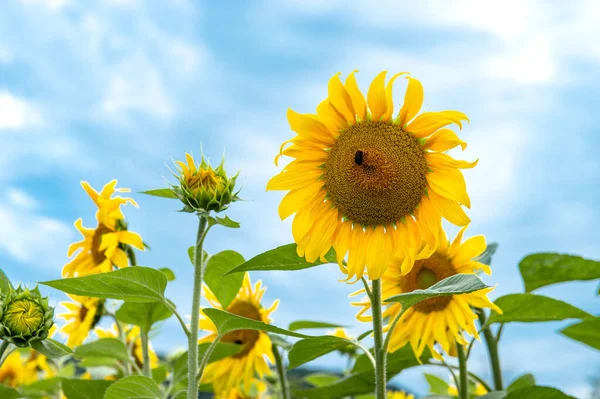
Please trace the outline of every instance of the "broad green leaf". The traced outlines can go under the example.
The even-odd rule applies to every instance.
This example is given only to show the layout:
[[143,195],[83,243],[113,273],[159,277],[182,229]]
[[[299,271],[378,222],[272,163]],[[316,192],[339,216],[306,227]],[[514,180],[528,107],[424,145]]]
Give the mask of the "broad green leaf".
[[600,350],[600,318],[595,318],[593,319],[586,320],[576,324],[571,325],[560,331],[563,335],[597,349]]
[[289,351],[292,348],[293,344],[289,342],[279,335],[273,334],[268,334],[272,344],[284,349],[285,351]]
[[286,271],[310,268],[321,265],[325,263],[336,263],[336,257],[333,248],[325,255],[327,262],[322,262],[319,260],[313,263],[309,263],[302,257],[298,256],[295,243],[281,246],[258,255],[246,262],[230,271],[228,274],[249,271],[261,271],[282,270]]
[[503,312],[502,316],[494,311],[486,324],[491,324],[497,322],[503,323],[508,322],[533,322],[556,321],[573,318],[578,319],[584,319],[594,317],[584,311],[562,301],[554,299],[549,297],[526,293],[528,294],[511,294],[498,298],[495,303]]
[[325,398],[341,398],[349,396],[352,396],[374,392],[375,386],[373,372],[353,374],[338,380],[330,384],[308,389],[294,390],[292,396],[294,397],[311,399],[316,398],[320,399]]
[[89,357],[81,360],[78,364],[79,366],[84,368],[91,367],[100,367],[102,366],[107,367],[111,367],[115,368],[118,367],[118,359],[113,358],[109,357]]
[[177,195],[170,189],[168,188],[163,188],[161,189],[157,189],[140,192],[142,194],[144,194],[159,197],[175,199],[178,199]]
[[508,391],[506,392],[511,392],[518,389],[530,386],[535,386],[535,378],[532,374],[528,373],[522,375],[517,378],[510,384],[506,390]]
[[75,349],[74,356],[77,358],[87,358],[91,357],[104,358],[112,358],[124,361],[130,361],[130,356],[126,347],[120,340],[113,338],[101,338],[101,339],[82,345]]
[[0,384],[0,398],[5,399],[17,399],[21,398],[21,396],[18,391],[12,388],[10,388]]
[[70,363],[64,365],[59,369],[58,374],[57,376],[61,378],[70,378],[74,376],[75,374],[75,367],[74,362],[70,362]]
[[[19,387],[20,392],[24,396],[29,396],[34,397],[39,396],[43,396],[47,397],[52,396],[58,392],[61,388],[61,378],[57,377],[50,378],[41,380]],[[0,391],[0,398],[5,398],[2,396]]]
[[62,382],[62,389],[67,399],[103,399],[107,388],[113,383],[112,381],[98,380],[65,379]]
[[162,302],[142,303],[125,302],[117,311],[115,315],[120,321],[138,326],[145,332],[149,332],[153,325],[154,324],[160,321],[168,319],[172,314],[171,310]]
[[209,215],[208,219],[209,225],[219,225],[230,228],[238,228],[240,227],[240,223],[232,220],[227,216],[223,218],[219,217],[210,217]]
[[11,283],[9,278],[6,275],[2,269],[0,269],[0,294],[5,294],[9,291],[13,289],[13,287]]
[[346,339],[333,336],[321,336],[318,337],[302,339],[294,344],[288,355],[289,359],[289,369],[295,368],[310,361],[339,349],[345,348],[351,345]]
[[32,341],[31,346],[33,349],[49,358],[56,358],[65,356],[73,354],[73,350],[65,345],[50,338],[40,341]]
[[174,399],[186,399],[187,397],[187,391],[179,391],[171,398]]
[[567,395],[560,391],[554,388],[541,386],[532,386],[518,389],[508,393],[505,399],[575,399],[574,397]]
[[530,292],[538,288],[557,283],[580,280],[589,280],[600,279],[600,262],[586,259],[579,256],[568,255],[555,253],[540,253],[526,256],[520,263],[519,267],[525,286],[526,292]]
[[446,395],[448,394],[449,384],[444,380],[436,376],[431,374],[425,373],[424,375],[429,385],[429,392],[433,394],[437,394]]
[[486,250],[476,259],[477,261],[486,265],[491,265],[492,258],[496,251],[497,251],[498,243],[494,242],[487,244]]
[[[175,362],[173,374],[173,385],[179,384],[185,386],[187,385],[188,359],[188,352],[186,351],[178,357]],[[215,348],[209,360],[209,363],[214,362],[233,355],[240,351],[240,346],[238,345],[227,343],[219,343]],[[202,359],[211,343],[203,343],[198,345],[199,359]]]
[[244,274],[238,273],[231,275],[225,275],[231,270],[245,261],[244,257],[237,252],[230,250],[226,250],[213,255],[207,260],[204,273],[204,280],[224,308],[227,308],[229,304],[233,301],[242,285],[244,278]]
[[404,310],[426,299],[442,296],[456,295],[468,293],[480,290],[488,287],[482,282],[480,278],[475,275],[467,274],[456,274],[440,281],[426,289],[419,289],[391,297],[385,300],[385,302],[397,302],[401,304]]
[[479,399],[502,399],[506,397],[506,392],[504,391],[492,391],[487,394],[480,397],[477,398]]
[[168,268],[164,267],[166,268],[162,268],[156,269],[164,273],[167,278],[167,281],[170,282],[175,280],[176,278],[176,276],[174,272],[169,268]]
[[160,384],[166,380],[167,374],[167,370],[165,366],[166,365],[159,365],[159,366],[152,369],[152,379],[159,384]]
[[277,327],[258,321],[239,316],[225,311],[213,308],[203,310],[204,314],[211,319],[217,328],[219,333],[223,335],[233,331],[246,329],[263,331],[301,338],[311,338],[309,336]]
[[341,328],[346,327],[341,325],[324,322],[310,321],[302,320],[298,321],[291,322],[288,328],[291,331],[295,331],[303,329],[311,329],[334,328]]
[[334,375],[319,372],[315,373],[309,375],[304,378],[305,381],[315,387],[319,387],[329,385],[336,381],[341,377]]
[[[190,246],[188,249],[188,257],[192,265],[193,266],[194,266],[195,258],[195,246]],[[203,251],[203,264],[206,265],[207,260],[209,257],[208,253],[205,251]]]
[[104,399],[162,399],[163,397],[158,385],[150,378],[143,376],[128,376],[114,383],[106,390]]
[[167,284],[167,278],[164,273],[152,268],[138,266],[136,267],[129,267],[105,273],[73,278],[69,278],[43,282],[41,284],[55,288],[70,294],[102,298],[123,300],[131,302],[152,302],[165,300],[163,295]]

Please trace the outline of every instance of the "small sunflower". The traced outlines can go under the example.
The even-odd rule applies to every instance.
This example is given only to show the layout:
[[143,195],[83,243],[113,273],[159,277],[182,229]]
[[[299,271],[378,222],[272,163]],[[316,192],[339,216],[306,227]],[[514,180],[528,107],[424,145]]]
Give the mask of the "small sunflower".
[[[437,343],[444,352],[451,355],[455,354],[455,343],[468,344],[463,336],[463,332],[478,338],[475,322],[477,316],[470,307],[489,308],[501,314],[501,310],[486,297],[493,287],[466,294],[438,297],[425,300],[407,309],[401,317],[390,338],[389,351],[394,352],[409,342],[418,358],[428,346],[436,359],[442,359],[441,354],[433,347]],[[479,270],[491,275],[491,267],[474,260],[486,250],[486,242],[484,236],[474,236],[461,243],[466,226],[458,234],[454,241],[450,244],[443,229],[439,233],[439,245],[437,251],[428,258],[416,261],[410,273],[403,276],[398,266],[391,266],[382,277],[382,295],[384,300],[399,294],[427,288],[441,280],[456,274],[476,274]],[[394,303],[387,306],[382,315],[390,321],[394,320],[401,310],[400,303]],[[370,302],[367,300],[352,304],[363,308],[356,317],[362,321],[370,321],[370,317],[363,314],[371,307]]]
[[399,391],[390,391],[392,392],[387,392],[387,399],[414,399],[414,396],[411,394],[407,394],[403,392]]
[[[220,342],[234,343],[239,345],[243,348],[236,354],[210,364],[206,366],[202,379],[202,383],[212,383],[214,391],[218,394],[227,393],[233,388],[242,387],[246,392],[250,389],[253,381],[257,377],[262,378],[271,373],[267,359],[273,365],[275,361],[272,349],[272,343],[266,332],[254,330],[237,330],[224,335]],[[242,286],[235,298],[225,310],[231,313],[251,319],[269,323],[271,320],[269,316],[278,307],[278,299],[268,308],[263,308],[260,302],[266,290],[259,280],[253,287],[249,276],[246,272]],[[213,322],[202,313],[199,324],[199,329],[210,331],[208,335],[198,341],[201,342],[212,342],[217,336],[217,329]],[[222,305],[208,287],[204,285],[204,295],[211,305],[218,309],[223,309]]]
[[[141,332],[139,326],[124,326],[125,339],[127,347],[131,348],[131,354],[138,367],[143,368],[143,353],[141,336]],[[99,338],[115,338],[119,339],[119,332],[117,326],[113,325],[111,329],[96,328],[95,331]],[[152,347],[151,343],[149,343],[149,351],[150,367],[153,369],[157,367],[159,362],[158,357]]]
[[37,371],[32,368],[33,367],[28,366],[20,351],[14,351],[6,358],[0,369],[0,384],[3,385],[14,388],[23,385],[36,381],[38,377]]
[[67,346],[74,347],[81,345],[96,325],[101,319],[104,307],[104,300],[82,296],[68,295],[72,302],[61,302],[61,304],[69,311],[58,316],[68,322],[59,330],[63,335],[67,336]]
[[[419,81],[409,76],[404,103],[397,116],[393,116],[392,86],[397,77],[406,73],[395,74],[386,85],[384,71],[374,79],[365,98],[359,89],[353,71],[343,85],[338,73],[329,80],[328,98],[317,106],[316,115],[302,114],[289,110],[287,116],[291,128],[298,135],[283,144],[275,162],[283,155],[296,158],[268,182],[267,189],[289,191],[280,203],[279,216],[284,219],[295,213],[292,230],[299,254],[312,263],[334,247],[340,267],[349,279],[363,277],[365,266],[370,279],[379,279],[395,257],[403,275],[408,273],[415,259],[426,258],[436,249],[442,216],[461,227],[470,222],[461,206],[471,207],[461,169],[474,167],[476,163],[458,161],[443,153],[459,145],[464,149],[466,145],[452,130],[442,128],[453,123],[462,128],[462,121],[469,120],[463,113],[456,111],[425,112],[419,115],[423,100],[423,88]],[[347,265],[342,264],[348,253]]]
[[98,207],[96,216],[98,224],[94,229],[84,228],[81,217],[75,222],[75,226],[82,235],[83,240],[70,245],[68,251],[68,256],[73,257],[63,268],[62,277],[73,277],[112,271],[114,266],[120,268],[129,266],[129,262],[124,248],[127,244],[144,251],[144,245],[140,235],[127,230],[127,226],[120,206],[128,203],[138,206],[133,199],[112,195],[116,192],[128,192],[129,189],[116,189],[117,180],[113,180],[104,186],[102,191],[98,193],[86,182],[81,183],[83,188]]

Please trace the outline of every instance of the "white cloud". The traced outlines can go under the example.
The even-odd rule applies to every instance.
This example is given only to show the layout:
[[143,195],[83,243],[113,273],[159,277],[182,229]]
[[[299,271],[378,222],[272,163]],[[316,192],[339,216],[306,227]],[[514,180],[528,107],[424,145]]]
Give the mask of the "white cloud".
[[20,129],[26,126],[34,125],[40,123],[41,119],[40,114],[34,106],[25,100],[15,96],[9,91],[3,90],[5,91],[0,91],[0,130],[7,129]]
[[72,1],[70,0],[21,0],[22,3],[28,5],[32,6],[36,6],[41,5],[54,12],[58,11],[67,5]]
[[555,70],[554,59],[550,39],[542,35],[537,35],[526,40],[507,53],[499,56],[495,56],[489,60],[487,68],[489,75],[493,77],[508,78],[524,83],[540,83],[549,81],[553,77]]
[[20,208],[29,210],[37,208],[38,204],[37,200],[32,197],[24,191],[17,188],[12,187],[7,190],[6,196],[10,204]]

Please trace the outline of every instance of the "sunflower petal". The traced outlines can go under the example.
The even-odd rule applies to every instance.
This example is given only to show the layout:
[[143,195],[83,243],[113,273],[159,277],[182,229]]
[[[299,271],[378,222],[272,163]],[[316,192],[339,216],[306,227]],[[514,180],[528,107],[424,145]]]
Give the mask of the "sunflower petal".
[[345,87],[352,100],[353,106],[357,116],[361,119],[365,119],[367,111],[366,106],[366,102],[364,97],[358,86],[356,79],[354,75],[357,69],[348,75],[345,83]]
[[367,100],[369,108],[372,114],[372,119],[375,121],[379,121],[384,114],[386,113],[387,109],[387,104],[385,86],[385,78],[388,71],[383,71],[375,77],[369,89],[367,96]]
[[407,130],[418,138],[423,138],[430,135],[439,129],[453,123],[457,124],[462,130],[462,120],[468,120],[468,118],[463,114],[457,111],[442,111],[438,112],[427,112],[420,115],[412,122],[407,126]]
[[440,152],[447,151],[459,145],[461,146],[462,150],[465,150],[468,144],[462,140],[457,136],[455,132],[449,129],[440,129],[427,139],[424,148],[432,151],[438,151]]
[[464,205],[468,208],[470,208],[470,199],[467,193],[465,180],[461,172],[456,169],[444,167],[446,168],[438,168],[434,169],[433,173],[428,174],[428,183],[430,187],[440,195]]
[[351,97],[340,80],[341,73],[338,73],[329,80],[328,91],[329,100],[338,111],[345,117],[348,122],[354,122],[356,118],[356,114],[354,108]]
[[316,141],[327,145],[333,143],[333,136],[328,127],[312,115],[304,114],[299,114],[289,108],[287,115],[288,121],[292,130],[305,139],[312,141]]
[[416,116],[421,109],[424,97],[423,87],[419,80],[418,80],[407,75],[408,85],[405,95],[404,102],[399,114],[401,126],[405,126],[408,123]]
[[456,202],[438,194],[433,190],[429,190],[429,196],[431,201],[434,205],[437,210],[441,213],[444,218],[455,225],[460,226],[464,226],[470,224],[470,219],[460,205]]
[[389,81],[386,87],[386,97],[387,109],[385,113],[382,118],[384,120],[390,120],[392,116],[394,108],[393,99],[393,84],[397,77],[409,73],[407,72],[401,72],[394,75]]

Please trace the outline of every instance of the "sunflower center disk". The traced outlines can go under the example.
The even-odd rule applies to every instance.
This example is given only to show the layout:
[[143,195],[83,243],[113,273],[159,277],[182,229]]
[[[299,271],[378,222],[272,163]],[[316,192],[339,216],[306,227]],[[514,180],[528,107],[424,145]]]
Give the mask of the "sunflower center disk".
[[92,239],[91,252],[92,250],[92,256],[96,265],[101,264],[106,258],[105,254],[105,250],[99,250],[101,244],[103,235],[112,232],[112,230],[102,224],[100,224],[95,231],[94,235]]
[[426,174],[428,169],[423,150],[417,140],[398,125],[388,122],[362,121],[351,127],[340,135],[331,149],[325,167],[324,179],[328,197],[342,213],[344,217],[355,223],[367,226],[389,225],[398,222],[405,216],[411,213],[420,202],[427,184]]
[[[242,350],[231,357],[235,358],[242,358],[248,354],[252,350],[259,338],[259,332],[255,330],[237,330],[226,334],[222,337],[221,342],[233,343],[242,346]],[[251,303],[243,301],[236,301],[228,307],[227,311],[236,315],[259,321],[261,321],[261,316],[259,310]]]
[[[429,258],[416,261],[414,266],[410,273],[402,278],[399,282],[403,292],[411,292],[417,289],[425,289],[446,278],[456,274],[456,271],[446,256],[436,253]],[[432,298],[422,301],[412,307],[417,311],[427,314],[436,311],[440,311],[446,308],[452,298],[451,296],[442,296],[440,297]]]

